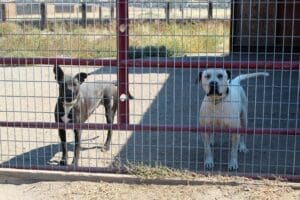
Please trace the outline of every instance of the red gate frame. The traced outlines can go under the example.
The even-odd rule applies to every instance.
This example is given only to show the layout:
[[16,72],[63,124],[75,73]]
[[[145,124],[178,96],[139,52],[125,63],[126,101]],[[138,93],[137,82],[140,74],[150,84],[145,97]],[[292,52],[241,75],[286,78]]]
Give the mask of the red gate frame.
[[[128,67],[144,67],[159,68],[163,67],[182,68],[207,68],[207,66],[213,66],[217,68],[238,69],[256,69],[258,68],[272,70],[300,70],[300,62],[296,61],[207,61],[174,61],[159,61],[128,59],[127,55],[129,43],[128,8],[128,0],[120,0],[116,2],[117,12],[117,59],[92,59],[70,58],[30,58],[4,57],[0,58],[0,65],[28,65],[37,64],[52,65],[56,64],[78,66],[117,66],[118,90],[119,97],[123,94],[128,94]],[[214,131],[215,133],[242,134],[252,134],[259,135],[263,134],[286,135],[290,135],[295,136],[300,135],[300,129],[291,129],[259,128],[249,129],[241,128],[237,129],[219,128],[196,127],[188,126],[153,126],[134,124],[130,124],[129,117],[129,106],[128,99],[124,101],[119,101],[117,124],[111,126],[114,130],[137,131],[144,131],[185,132],[195,132],[199,133],[205,131]],[[66,124],[43,122],[0,121],[0,127],[30,128],[38,128],[53,129],[62,128],[73,129],[77,127],[83,129],[97,130],[102,129],[106,129],[110,125],[97,123],[91,124]],[[64,167],[58,166],[31,166],[30,169],[54,170],[73,171],[78,171],[122,173],[126,173],[126,169],[115,169],[101,168],[79,167],[75,168],[71,166]],[[231,173],[227,172],[222,174],[231,175],[240,175],[253,178],[257,178],[262,177],[272,179],[279,175],[247,173]],[[283,175],[283,177],[289,180],[300,180],[300,175]],[[12,166],[8,167],[20,168],[24,169],[29,167]]]

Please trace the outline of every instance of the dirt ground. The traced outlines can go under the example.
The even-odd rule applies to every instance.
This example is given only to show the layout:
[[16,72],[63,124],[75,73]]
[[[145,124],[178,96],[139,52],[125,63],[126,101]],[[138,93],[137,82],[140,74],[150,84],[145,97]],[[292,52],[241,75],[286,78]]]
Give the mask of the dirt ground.
[[59,200],[76,199],[145,199],[145,200],[152,199],[220,199],[224,200],[229,199],[233,200],[237,199],[263,199],[274,200],[278,199],[282,200],[286,199],[287,200],[300,199],[300,189],[294,188],[284,183],[276,181],[267,181],[265,180],[255,181],[247,179],[237,178],[242,180],[238,184],[234,184],[230,181],[235,181],[236,178],[228,178],[224,181],[219,182],[215,180],[210,182],[197,185],[166,185],[144,184],[109,183],[103,182],[85,182],[81,181],[69,182],[41,182],[34,180],[29,180],[7,177],[1,177],[0,182],[0,200],[17,200],[21,199],[24,200],[55,199]]
[[63,199],[61,200],[72,199],[146,199],[205,199],[258,199],[288,199],[286,200],[300,199],[300,189],[294,189],[290,186],[274,181],[262,181],[244,180],[243,183],[237,184],[211,182],[210,184],[194,185],[175,185],[135,184],[117,183],[95,182],[85,182],[81,181],[67,182],[39,182],[28,180],[25,181],[20,179],[6,177],[0,180],[0,200],[16,200],[20,199],[25,200]]

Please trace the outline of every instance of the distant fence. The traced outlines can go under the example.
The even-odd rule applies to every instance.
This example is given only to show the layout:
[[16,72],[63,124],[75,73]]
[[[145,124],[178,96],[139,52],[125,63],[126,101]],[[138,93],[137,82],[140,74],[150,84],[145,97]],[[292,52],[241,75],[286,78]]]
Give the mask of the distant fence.
[[[115,3],[109,2],[102,2],[97,4],[93,3],[47,3],[44,2],[40,3],[1,3],[0,16],[2,21],[19,21],[24,22],[28,21],[33,22],[34,20],[46,25],[47,23],[55,19],[56,22],[66,22],[74,20],[78,22],[81,21],[84,27],[89,21],[110,22],[115,19],[116,8]],[[158,20],[169,22],[172,20],[181,21],[205,20],[209,19],[220,20],[230,20],[230,7],[226,4],[216,4],[211,2],[194,4],[185,4],[166,2],[161,3],[144,3],[139,6],[139,4],[132,4],[128,7],[130,11],[129,20],[141,20],[145,21]],[[40,21],[45,20],[47,21]]]

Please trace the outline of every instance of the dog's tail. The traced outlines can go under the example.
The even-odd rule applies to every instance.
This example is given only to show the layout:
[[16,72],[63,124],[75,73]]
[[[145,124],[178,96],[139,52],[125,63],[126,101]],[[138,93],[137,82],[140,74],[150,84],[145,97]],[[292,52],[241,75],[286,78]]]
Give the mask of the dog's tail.
[[[127,96],[129,100],[130,100],[134,99],[134,95],[133,97],[129,91],[128,90]],[[113,82],[114,86],[118,87],[116,86],[118,86],[118,82],[116,81]]]
[[269,76],[269,73],[265,72],[256,72],[258,73],[243,74],[238,76],[231,81],[232,84],[236,84],[234,83],[238,84],[242,81],[247,79],[259,76]]
[[88,76],[91,75],[95,75],[99,74],[97,75],[101,74],[101,70],[104,70],[102,68],[98,68],[93,71],[88,73],[87,72]]
[[134,95],[133,97],[129,91],[128,91],[127,95],[129,96],[127,97],[131,100],[134,99]]

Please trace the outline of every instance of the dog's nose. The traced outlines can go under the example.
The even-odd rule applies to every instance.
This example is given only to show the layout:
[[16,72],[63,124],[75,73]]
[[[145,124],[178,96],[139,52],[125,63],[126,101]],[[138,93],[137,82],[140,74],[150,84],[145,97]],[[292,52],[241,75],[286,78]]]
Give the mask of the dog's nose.
[[65,99],[66,103],[67,101],[68,103],[73,101],[73,98],[71,97],[66,97]]
[[213,81],[209,83],[210,88],[217,88],[218,84],[216,81]]
[[218,83],[214,81],[213,81],[209,83],[210,93],[211,94],[218,94]]

